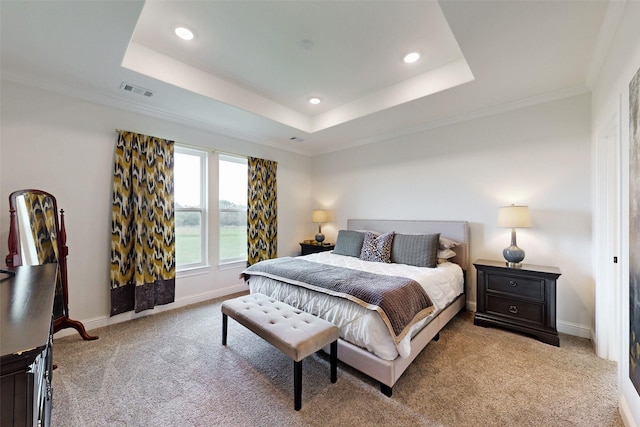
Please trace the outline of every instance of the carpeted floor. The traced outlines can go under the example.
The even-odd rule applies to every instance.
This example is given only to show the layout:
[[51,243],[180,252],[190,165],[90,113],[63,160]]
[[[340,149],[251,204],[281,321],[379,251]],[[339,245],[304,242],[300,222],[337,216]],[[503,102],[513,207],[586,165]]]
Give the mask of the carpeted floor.
[[472,313],[463,312],[442,331],[440,341],[430,343],[396,384],[391,399],[380,393],[377,383],[343,364],[339,364],[337,384],[330,384],[328,356],[323,353],[313,355],[304,361],[302,410],[293,410],[293,362],[277,350],[230,319],[228,347],[221,346],[220,301],[211,301],[91,331],[101,337],[96,341],[83,341],[76,335],[54,340],[54,361],[58,366],[53,375],[54,393],[52,423],[53,427],[122,426],[523,426],[623,426],[617,408],[616,365],[596,357],[588,340],[562,335],[560,348],[541,343],[534,339],[497,329],[473,326]]

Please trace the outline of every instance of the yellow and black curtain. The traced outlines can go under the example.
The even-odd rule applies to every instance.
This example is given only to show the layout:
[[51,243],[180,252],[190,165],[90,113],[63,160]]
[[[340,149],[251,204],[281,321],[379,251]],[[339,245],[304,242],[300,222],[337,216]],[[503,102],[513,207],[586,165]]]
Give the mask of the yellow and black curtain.
[[253,157],[248,157],[248,209],[247,213],[248,241],[248,264],[251,265],[263,260],[277,257],[277,183],[276,178],[277,162]]
[[175,254],[174,199],[174,141],[119,130],[115,153],[113,192],[110,282],[111,292],[111,316],[133,310],[139,312],[159,305],[173,302],[175,298],[175,275],[176,267]]
[[58,262],[58,253],[57,238],[56,219],[57,213],[54,208],[52,200],[49,196],[43,194],[29,193],[23,195],[29,217],[30,225],[33,237],[39,264],[54,263]]
[[[49,195],[35,192],[25,192],[23,195],[25,205],[29,218],[29,223],[33,240],[33,244],[37,258],[37,264],[58,263],[59,257],[59,253],[56,218],[58,214],[56,211],[53,200]],[[66,315],[60,270],[58,270],[55,287],[53,313],[54,319]]]

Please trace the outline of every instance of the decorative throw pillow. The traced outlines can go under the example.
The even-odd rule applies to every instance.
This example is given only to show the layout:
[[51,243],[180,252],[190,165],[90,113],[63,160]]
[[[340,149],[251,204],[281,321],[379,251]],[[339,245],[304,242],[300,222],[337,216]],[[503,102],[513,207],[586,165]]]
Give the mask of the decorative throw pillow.
[[365,233],[351,230],[339,230],[338,235],[333,253],[335,254],[356,257],[360,256],[365,236]]
[[439,241],[439,234],[395,234],[392,247],[391,256],[391,261],[395,263],[404,264],[421,267],[426,267],[433,268],[437,266],[437,257]]
[[394,231],[377,236],[370,232],[366,232],[365,235],[360,255],[360,259],[367,261],[390,263],[391,261],[391,248],[394,236]]

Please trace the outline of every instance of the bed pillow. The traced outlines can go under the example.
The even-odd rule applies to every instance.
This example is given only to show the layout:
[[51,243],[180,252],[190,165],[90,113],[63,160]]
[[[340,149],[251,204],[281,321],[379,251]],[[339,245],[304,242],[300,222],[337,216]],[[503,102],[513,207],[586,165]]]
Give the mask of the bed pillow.
[[439,234],[396,234],[394,238],[391,253],[391,261],[395,263],[411,265],[421,267],[426,267],[433,268],[437,266],[437,255],[440,235]]
[[365,235],[365,233],[351,230],[340,230],[337,237],[335,247],[333,251],[334,254],[356,257],[360,257],[361,252]]
[[445,237],[440,237],[439,240],[439,249],[450,249],[459,245],[460,243],[451,239],[449,239]]
[[364,240],[359,258],[366,261],[390,263],[391,261],[391,249],[394,238],[394,231],[377,236],[373,233],[367,231],[364,236]]
[[446,262],[447,261],[451,258],[455,257],[457,255],[456,252],[451,249],[439,249],[437,255],[438,259],[438,263]]

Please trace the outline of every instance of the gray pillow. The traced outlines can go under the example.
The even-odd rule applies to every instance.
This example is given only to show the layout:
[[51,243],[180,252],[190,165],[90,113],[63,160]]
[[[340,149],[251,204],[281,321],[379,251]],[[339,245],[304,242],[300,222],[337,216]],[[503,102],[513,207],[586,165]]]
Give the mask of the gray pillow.
[[350,230],[340,230],[337,237],[335,247],[333,251],[334,254],[356,257],[360,256],[361,251],[364,239],[364,233]]
[[433,268],[437,266],[437,256],[439,245],[439,233],[437,234],[396,234],[394,238],[391,250],[391,262],[416,266]]

